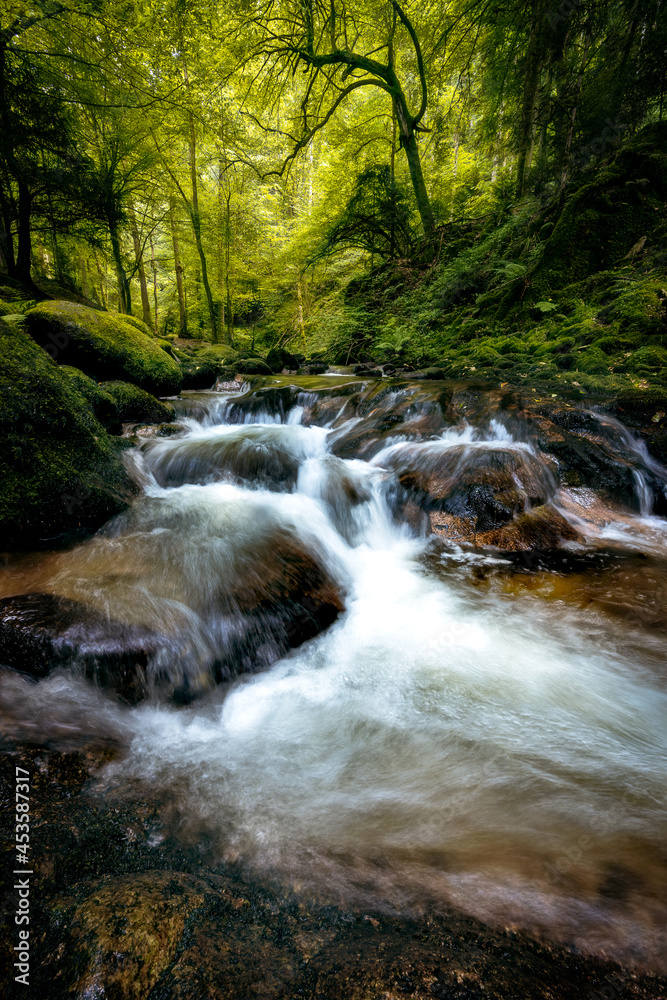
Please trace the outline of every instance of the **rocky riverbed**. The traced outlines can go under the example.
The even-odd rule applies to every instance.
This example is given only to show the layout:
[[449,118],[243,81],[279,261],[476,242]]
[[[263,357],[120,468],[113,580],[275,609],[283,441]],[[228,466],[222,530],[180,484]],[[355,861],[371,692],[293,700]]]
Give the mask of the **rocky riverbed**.
[[[137,498],[94,536],[64,550],[8,555],[0,577],[0,645],[4,786],[12,793],[16,765],[31,774],[32,984],[35,996],[180,997],[660,997],[665,993],[663,785],[667,471],[660,463],[660,423],[627,400],[604,406],[444,380],[371,379],[346,375],[250,378],[174,398],[171,423],[125,424],[124,474]],[[13,814],[5,813],[6,898],[12,901]],[[14,933],[10,906],[3,948],[9,981]]]

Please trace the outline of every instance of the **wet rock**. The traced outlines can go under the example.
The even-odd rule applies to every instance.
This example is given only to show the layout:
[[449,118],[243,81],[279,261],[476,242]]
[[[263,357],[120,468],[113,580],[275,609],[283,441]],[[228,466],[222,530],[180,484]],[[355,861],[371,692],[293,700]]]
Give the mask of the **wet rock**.
[[135,702],[146,692],[146,670],[149,658],[160,647],[160,638],[152,631],[140,626],[123,624],[112,620],[96,609],[79,602],[49,594],[32,593],[0,600],[0,663],[38,680],[60,666],[75,666],[102,686],[111,688],[128,701]]
[[141,999],[147,996],[174,960],[185,935],[205,911],[213,896],[206,882],[186,873],[154,871],[119,877],[103,882],[70,916],[68,930],[74,962],[85,969],[73,987],[74,995],[82,997],[99,995]]
[[554,413],[551,419],[540,419],[537,424],[537,442],[542,451],[556,459],[562,480],[566,485],[588,487],[598,490],[611,501],[620,503],[629,509],[638,512],[640,508],[640,501],[636,489],[637,482],[635,473],[638,467],[637,457],[616,446],[612,440],[603,436],[598,425],[595,433],[587,428],[577,427],[575,431],[569,430],[560,414]]
[[245,426],[219,437],[193,441],[186,437],[169,445],[147,445],[144,450],[144,460],[159,484],[166,487],[178,486],[187,483],[202,483],[222,481],[259,485],[274,490],[285,490],[295,485],[300,464],[308,455],[308,447],[311,443],[308,433],[299,427],[294,427],[288,437],[284,430],[253,426]]
[[297,370],[297,374],[311,376],[323,374],[328,371],[328,364],[320,361],[316,361],[308,363]]
[[[237,674],[258,672],[330,625],[344,609],[342,589],[319,557],[259,503],[228,507],[213,496],[208,507],[183,510],[178,497],[170,501],[141,501],[112,535],[101,535],[62,557],[59,573],[48,587],[54,592],[22,595],[0,601],[0,663],[39,679],[57,666],[76,670],[133,703],[151,693],[184,703]],[[248,531],[249,520],[257,531]]]
[[138,327],[133,317],[125,317],[93,309],[68,301],[48,301],[41,303],[26,314],[27,329],[31,337],[60,363],[72,365],[97,380],[119,380],[132,383],[157,396],[169,396],[180,391],[182,377],[178,363],[163,351],[155,341]]
[[442,512],[469,523],[476,532],[488,531],[512,520],[517,514],[546,502],[556,492],[557,484],[552,468],[526,449],[515,449],[475,443],[447,446],[434,442],[419,446],[397,446],[381,459],[384,465],[394,470],[408,498],[427,512]]
[[[363,392],[350,399],[348,405],[335,420],[331,443],[332,451],[340,457],[370,459],[385,447],[387,439],[425,441],[442,431],[451,422],[448,415],[448,407],[451,394],[437,389],[424,389],[395,382],[384,382],[366,387]],[[352,424],[347,423],[352,416],[359,418]]]
[[430,514],[430,528],[434,535],[457,543],[466,542],[478,548],[498,550],[504,553],[548,553],[561,548],[565,542],[584,542],[582,538],[565,517],[548,504],[534,510],[523,512],[496,528],[481,531],[477,530],[474,519],[455,516],[439,512]]
[[356,376],[362,376],[368,378],[381,378],[383,375],[383,371],[374,364],[368,363],[363,364],[358,364],[353,367],[353,374]]

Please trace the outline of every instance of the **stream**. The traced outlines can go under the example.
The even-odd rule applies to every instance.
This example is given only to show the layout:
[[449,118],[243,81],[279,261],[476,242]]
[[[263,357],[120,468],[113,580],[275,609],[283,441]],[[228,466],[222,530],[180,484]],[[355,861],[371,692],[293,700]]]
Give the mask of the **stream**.
[[[125,750],[105,768],[94,791],[147,788],[164,798],[184,843],[205,844],[209,857],[238,864],[255,878],[338,905],[414,915],[454,907],[497,927],[511,927],[644,969],[667,972],[665,813],[667,520],[661,515],[667,472],[617,419],[586,409],[583,436],[627,473],[628,486],[601,500],[594,481],[564,482],[561,459],[538,444],[524,411],[475,398],[442,420],[432,392],[418,386],[358,403],[358,379],[324,377],[318,380],[266,379],[234,391],[186,393],[175,402],[180,430],[171,437],[138,436],[126,458],[143,493],[134,506],[88,541],[67,551],[13,559],[0,574],[0,596],[41,592],[83,603],[109,618],[163,637],[147,661],[147,695],[130,705],[85,679],[76,667],[61,667],[36,683],[12,671],[1,673],[3,730],[57,742],[88,733],[111,734]],[[572,532],[557,548],[558,558],[480,542],[482,533],[507,529],[494,519],[510,492],[523,517],[548,509]],[[320,624],[299,635],[261,595],[271,576],[276,545],[284,546],[285,564],[312,575],[306,604]],[[485,492],[473,542],[462,527],[470,497],[455,485],[472,481],[482,465],[503,479],[496,492]],[[416,502],[415,486],[435,470],[450,500]],[[227,666],[245,657],[242,675]],[[221,616],[221,594],[233,593]],[[265,639],[257,635],[272,615]]]

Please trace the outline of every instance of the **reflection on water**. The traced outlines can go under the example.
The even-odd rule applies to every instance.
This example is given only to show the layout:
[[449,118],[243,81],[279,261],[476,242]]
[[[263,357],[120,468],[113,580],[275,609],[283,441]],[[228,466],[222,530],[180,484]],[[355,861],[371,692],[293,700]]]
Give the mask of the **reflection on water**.
[[[5,575],[5,593],[40,587],[109,607],[122,619],[161,615],[168,606],[204,620],[212,590],[262,574],[263,546],[270,545],[276,525],[313,550],[346,592],[346,612],[333,626],[261,674],[237,680],[184,709],[152,701],[130,709],[60,673],[35,686],[5,677],[5,728],[53,727],[54,739],[70,726],[112,732],[129,746],[125,757],[108,767],[100,786],[151,787],[180,797],[183,837],[210,839],[219,857],[238,860],[252,871],[331,899],[413,912],[450,903],[496,924],[519,926],[590,950],[663,970],[667,883],[665,840],[665,631],[659,594],[666,589],[664,520],[610,511],[601,516],[595,497],[573,490],[557,492],[553,469],[546,459],[540,481],[539,453],[498,425],[481,436],[464,430],[423,444],[387,442],[371,463],[332,456],[324,429],[299,425],[303,411],[251,412],[228,426],[229,402],[204,395],[204,417],[189,416],[187,436],[143,444],[133,457],[148,494],[133,511],[76,552],[12,566]],[[452,468],[470,463],[485,441],[509,454],[522,452],[528,470],[597,546],[606,538],[616,551],[570,574],[515,572],[507,561],[452,547],[434,551],[394,516],[394,457],[403,448],[417,463],[458,448]]]

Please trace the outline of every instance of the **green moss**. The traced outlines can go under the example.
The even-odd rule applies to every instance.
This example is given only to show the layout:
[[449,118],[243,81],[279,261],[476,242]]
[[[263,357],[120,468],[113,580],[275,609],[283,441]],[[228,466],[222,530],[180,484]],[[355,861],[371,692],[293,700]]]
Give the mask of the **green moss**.
[[87,398],[77,387],[75,379],[58,365],[24,333],[13,331],[0,320],[0,433],[3,443],[0,460],[0,530],[5,546],[35,545],[75,530],[94,530],[110,517],[126,507],[136,490],[122,464],[119,444],[109,436],[97,419]]
[[174,395],[181,389],[181,373],[178,363],[167,355],[155,342],[136,328],[136,322],[129,323],[128,318],[87,308],[78,304],[65,301],[43,302],[26,315],[28,331],[37,343],[61,363],[70,364],[97,380],[116,380],[129,381],[156,395]]
[[224,366],[214,361],[202,358],[199,356],[191,358],[184,357],[180,362],[183,380],[183,389],[194,390],[209,389],[214,385],[220,372]]
[[151,337],[153,336],[152,332],[144,321],[134,316],[123,314],[122,318],[125,323],[129,324],[137,330],[146,336]]
[[120,433],[121,429],[118,409],[114,397],[100,385],[77,369],[69,366],[62,365],[59,370],[69,378],[72,384],[86,399],[89,403],[95,416],[104,427],[111,433]]
[[174,411],[171,405],[160,401],[150,394],[134,385],[119,381],[102,383],[101,388],[113,400],[116,407],[119,419],[124,422],[160,423],[173,421]]

